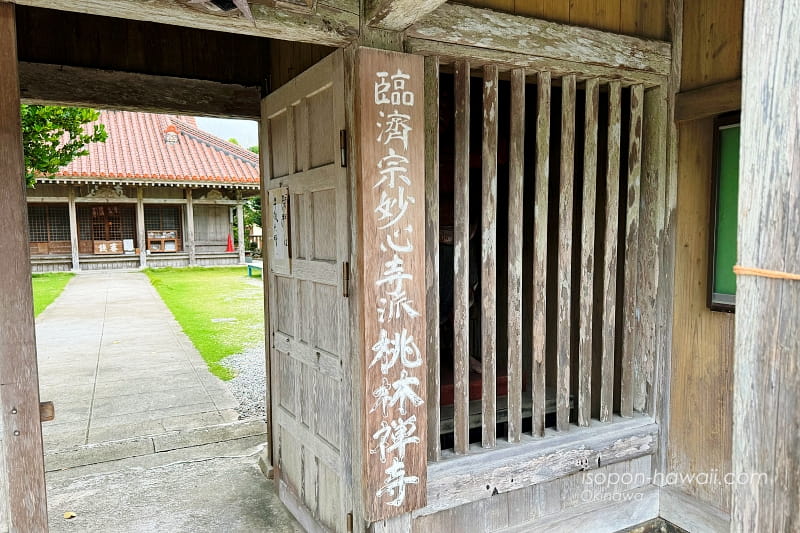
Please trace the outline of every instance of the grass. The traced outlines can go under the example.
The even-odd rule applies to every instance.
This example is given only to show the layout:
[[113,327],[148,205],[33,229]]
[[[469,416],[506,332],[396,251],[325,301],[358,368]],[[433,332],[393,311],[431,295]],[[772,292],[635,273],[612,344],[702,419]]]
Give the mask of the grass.
[[223,380],[230,380],[233,376],[232,372],[220,363],[226,357],[240,352],[264,340],[263,304],[263,291],[260,281],[247,277],[246,267],[202,268],[150,269],[145,271],[151,282],[186,334],[203,357],[212,373]]
[[33,274],[32,279],[34,303],[34,313],[36,317],[49,306],[61,293],[69,281],[75,275],[72,273],[46,273],[44,274]]

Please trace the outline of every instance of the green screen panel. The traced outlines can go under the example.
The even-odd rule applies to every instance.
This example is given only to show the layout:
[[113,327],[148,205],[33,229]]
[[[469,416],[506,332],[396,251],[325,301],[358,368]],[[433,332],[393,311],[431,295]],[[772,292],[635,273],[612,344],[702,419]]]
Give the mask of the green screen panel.
[[737,251],[738,191],[740,126],[734,125],[720,128],[719,135],[719,148],[718,205],[716,231],[716,237],[713,293],[735,295],[736,289],[736,277],[733,272],[733,268],[736,262]]

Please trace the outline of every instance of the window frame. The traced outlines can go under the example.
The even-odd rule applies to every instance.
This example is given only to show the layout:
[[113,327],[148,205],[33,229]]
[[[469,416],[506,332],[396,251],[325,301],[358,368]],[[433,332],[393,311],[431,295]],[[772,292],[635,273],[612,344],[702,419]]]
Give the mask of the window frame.
[[716,256],[718,248],[717,233],[719,222],[720,208],[719,204],[721,180],[721,133],[722,129],[740,124],[741,111],[737,111],[719,115],[714,118],[713,144],[712,155],[712,178],[710,195],[708,249],[707,296],[707,306],[711,311],[731,313],[735,313],[736,294],[731,295],[715,292],[716,274],[715,270],[716,262]]

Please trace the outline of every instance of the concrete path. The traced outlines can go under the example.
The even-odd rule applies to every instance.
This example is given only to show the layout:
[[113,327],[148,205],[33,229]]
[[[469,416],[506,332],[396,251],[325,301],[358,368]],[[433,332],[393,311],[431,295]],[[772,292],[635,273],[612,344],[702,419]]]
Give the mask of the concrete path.
[[179,326],[144,274],[137,272],[81,273],[72,279],[60,297],[37,318],[36,329],[41,400],[55,403],[56,419],[42,424],[46,452],[88,444],[226,423],[237,419],[236,402],[224,383],[210,373],[201,357]]

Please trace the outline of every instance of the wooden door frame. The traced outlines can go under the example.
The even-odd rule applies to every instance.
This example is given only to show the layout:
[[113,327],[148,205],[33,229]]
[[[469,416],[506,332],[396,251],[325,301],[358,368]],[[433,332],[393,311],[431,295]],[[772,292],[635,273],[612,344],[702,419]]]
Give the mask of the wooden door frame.
[[28,236],[27,206],[21,133],[15,9],[14,4],[0,3],[0,87],[0,203],[0,227],[17,230],[0,232],[0,269],[4,274],[0,279],[0,289],[5,305],[0,306],[0,404],[3,414],[3,488],[8,519],[1,517],[13,531],[47,531],[47,512],[42,433],[39,406],[38,374]]

